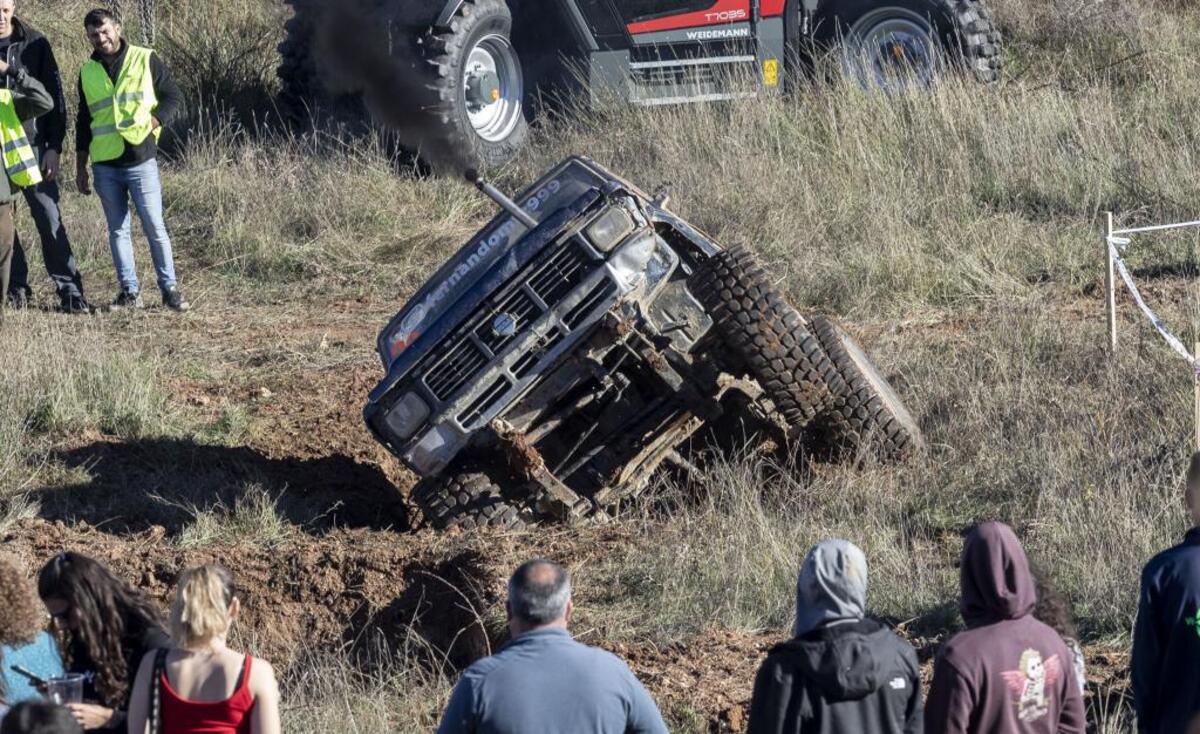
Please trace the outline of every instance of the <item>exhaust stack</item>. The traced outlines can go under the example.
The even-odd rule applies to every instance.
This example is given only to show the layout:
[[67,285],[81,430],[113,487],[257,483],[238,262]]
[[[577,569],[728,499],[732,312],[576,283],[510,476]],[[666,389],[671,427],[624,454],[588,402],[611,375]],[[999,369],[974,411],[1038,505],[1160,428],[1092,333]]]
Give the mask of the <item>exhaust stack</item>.
[[472,184],[528,228],[534,229],[539,223],[517,204],[502,192],[479,175],[478,171],[470,169],[465,172],[465,179]]

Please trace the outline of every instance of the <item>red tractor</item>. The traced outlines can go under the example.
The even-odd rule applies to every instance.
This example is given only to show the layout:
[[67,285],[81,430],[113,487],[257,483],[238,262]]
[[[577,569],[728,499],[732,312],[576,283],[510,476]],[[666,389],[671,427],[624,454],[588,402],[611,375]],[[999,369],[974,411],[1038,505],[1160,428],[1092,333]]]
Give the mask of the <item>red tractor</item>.
[[[931,83],[943,72],[960,71],[985,84],[999,78],[1000,37],[989,13],[979,0],[360,0],[371,30],[385,34],[389,50],[414,61],[403,66],[429,98],[415,102],[432,111],[433,135],[442,144],[472,152],[475,159],[489,165],[509,160],[526,140],[533,104],[583,81],[594,98],[614,94],[634,105],[656,105],[721,100],[783,92],[794,78],[807,72],[818,52],[834,51],[844,72],[868,87]],[[282,49],[280,108],[298,124],[330,119],[358,126],[369,121],[365,106],[353,95],[339,94],[316,43],[323,20],[344,6],[327,0],[286,0],[295,8]]]

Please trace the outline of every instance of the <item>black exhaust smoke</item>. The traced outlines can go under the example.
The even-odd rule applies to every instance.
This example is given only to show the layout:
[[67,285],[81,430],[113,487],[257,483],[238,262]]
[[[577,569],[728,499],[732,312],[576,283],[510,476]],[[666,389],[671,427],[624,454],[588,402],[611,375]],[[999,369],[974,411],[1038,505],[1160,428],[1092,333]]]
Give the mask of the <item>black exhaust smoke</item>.
[[422,57],[417,42],[418,30],[400,24],[377,9],[378,4],[367,0],[343,0],[325,6],[318,19],[316,64],[328,64],[328,79],[338,93],[351,94],[361,93],[374,120],[395,132],[404,146],[413,150],[426,162],[435,168],[462,175],[474,164],[472,152],[452,144],[443,133],[444,127],[436,95],[425,83],[432,70]]

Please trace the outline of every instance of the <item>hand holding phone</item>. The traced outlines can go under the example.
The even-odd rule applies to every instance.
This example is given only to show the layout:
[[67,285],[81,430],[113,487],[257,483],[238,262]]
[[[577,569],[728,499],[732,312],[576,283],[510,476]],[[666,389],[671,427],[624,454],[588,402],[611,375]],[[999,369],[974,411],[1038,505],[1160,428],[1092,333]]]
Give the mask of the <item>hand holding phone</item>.
[[37,675],[20,665],[12,665],[10,669],[20,675],[28,679],[33,686],[45,686],[47,682],[45,679]]

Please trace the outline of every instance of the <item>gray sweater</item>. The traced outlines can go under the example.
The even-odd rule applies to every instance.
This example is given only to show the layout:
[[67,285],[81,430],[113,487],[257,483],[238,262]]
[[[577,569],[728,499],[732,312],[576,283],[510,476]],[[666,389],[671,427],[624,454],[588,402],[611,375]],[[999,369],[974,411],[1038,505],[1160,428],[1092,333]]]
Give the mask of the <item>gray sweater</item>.
[[[54,107],[54,100],[41,82],[23,70],[10,67],[9,75],[10,85],[18,118],[24,122],[41,116],[51,111]],[[12,184],[6,174],[0,177],[0,204],[6,204],[15,200],[19,190]]]
[[438,730],[439,734],[618,734],[633,733],[666,734],[667,730],[655,703],[623,661],[610,653],[575,642],[564,629],[540,629],[518,636],[495,655],[476,662],[464,672],[451,697]]

